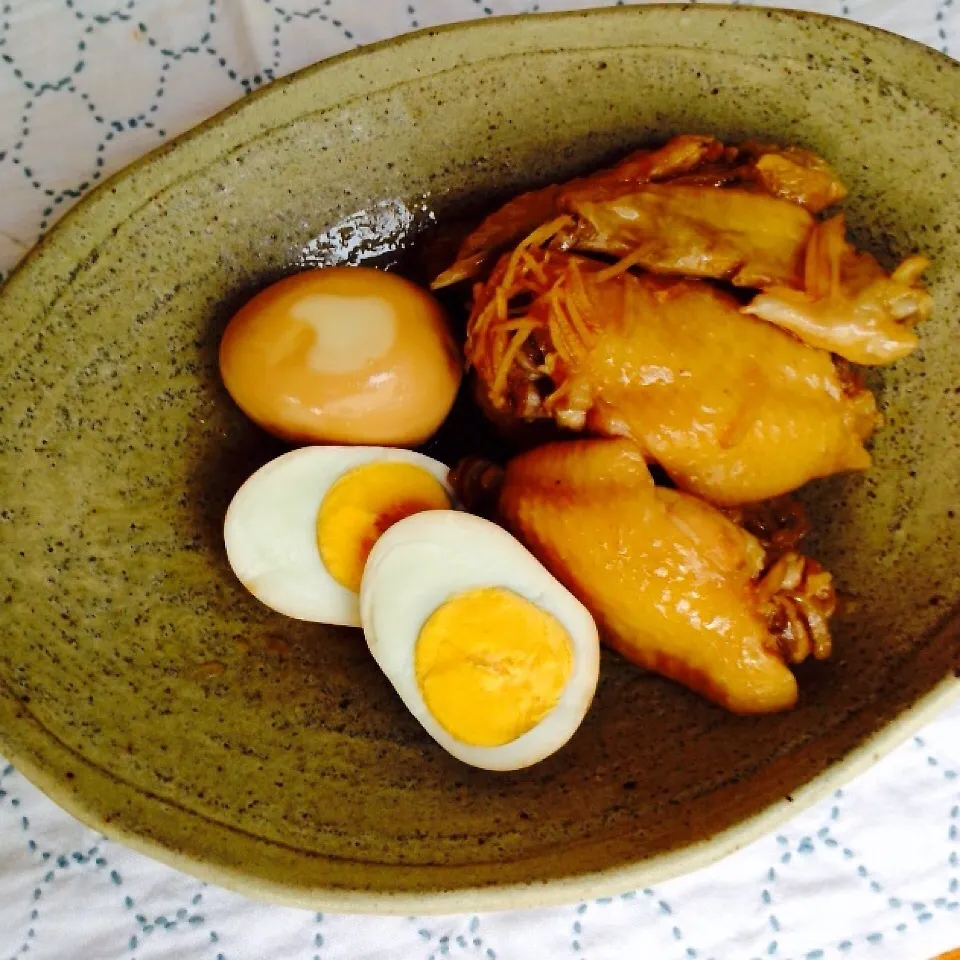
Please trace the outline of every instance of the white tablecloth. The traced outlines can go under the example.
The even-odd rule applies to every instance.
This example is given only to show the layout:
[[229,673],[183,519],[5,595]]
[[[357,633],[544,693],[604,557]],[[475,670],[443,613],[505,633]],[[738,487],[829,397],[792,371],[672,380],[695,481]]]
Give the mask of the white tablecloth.
[[[441,918],[388,918],[323,915],[262,905],[175,872],[108,842],[65,815],[0,758],[0,957],[40,960],[274,960],[438,960],[443,957],[483,960],[749,960],[772,957],[788,960],[925,960],[960,943],[960,705],[845,790],[742,852],[698,874],[619,897],[543,911]],[[483,15],[584,6],[575,0],[236,0],[0,0],[0,271],[6,271],[78,196],[125,163],[276,76],[349,47],[420,26]],[[960,2],[950,0],[807,0],[793,5],[863,20],[951,52],[960,51]]]

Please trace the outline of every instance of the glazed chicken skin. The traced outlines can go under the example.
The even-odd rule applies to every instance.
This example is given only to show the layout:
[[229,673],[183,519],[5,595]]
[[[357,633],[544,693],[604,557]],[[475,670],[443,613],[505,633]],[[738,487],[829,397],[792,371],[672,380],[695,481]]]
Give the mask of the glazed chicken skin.
[[477,463],[464,463],[452,474],[452,483],[469,507],[492,499],[493,514],[539,558],[543,564],[592,611],[606,643],[635,664],[678,681],[732,711],[748,715],[790,709],[797,700],[797,681],[788,666],[812,654],[819,659],[830,655],[830,639],[827,623],[836,603],[830,576],[815,563],[792,550],[768,553],[758,539],[715,508],[682,492],[655,486],[642,455],[632,442],[624,440],[587,440],[545,445],[511,460],[504,473]]
[[717,504],[730,506],[758,501],[790,492],[813,478],[867,467],[871,461],[863,445],[877,421],[874,399],[824,352],[767,323],[744,314],[733,296],[704,281],[637,274],[581,257],[532,245],[502,256],[486,285],[477,290],[465,352],[492,409],[527,421],[550,417],[566,429],[633,439],[648,460],[660,464],[677,486]]

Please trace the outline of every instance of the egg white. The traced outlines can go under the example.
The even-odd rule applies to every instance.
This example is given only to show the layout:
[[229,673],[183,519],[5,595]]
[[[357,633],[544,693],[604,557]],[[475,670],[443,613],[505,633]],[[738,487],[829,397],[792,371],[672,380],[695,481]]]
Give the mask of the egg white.
[[[412,714],[439,745],[466,764],[490,770],[515,770],[534,764],[561,748],[580,726],[596,691],[599,668],[599,641],[596,625],[588,610],[537,561],[515,538],[493,523],[468,514],[449,511],[435,511],[415,515],[398,522],[381,537],[370,554],[361,585],[360,604],[362,625],[370,651]],[[465,591],[488,587],[509,589],[555,617],[566,630],[572,645],[572,671],[557,704],[534,728],[508,744],[495,747],[472,746],[457,740],[439,724],[428,709],[416,680],[415,651],[418,637],[426,621],[444,602]]]
[[244,483],[231,502],[224,522],[224,538],[228,560],[238,579],[259,600],[277,612],[299,620],[360,627],[359,596],[337,582],[323,564],[317,540],[317,514],[332,485],[348,471],[367,464],[399,462],[419,466],[436,478],[452,498],[447,479],[448,467],[425,455],[402,449],[375,447],[314,446],[296,449],[265,464]]

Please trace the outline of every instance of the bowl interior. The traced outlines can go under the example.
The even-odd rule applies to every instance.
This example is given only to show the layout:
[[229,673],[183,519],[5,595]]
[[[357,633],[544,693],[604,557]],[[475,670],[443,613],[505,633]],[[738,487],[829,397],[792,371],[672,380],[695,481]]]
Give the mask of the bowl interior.
[[[960,297],[958,70],[914,44],[837,21],[753,10],[664,7],[493,23],[423,35],[314,69],[269,90],[110,183],[63,223],[0,296],[0,458],[0,617],[0,747],[76,814],[177,865],[265,896],[351,908],[512,906],[638,883],[679,866],[679,850],[707,856],[747,837],[727,830],[790,796],[942,684],[958,660],[958,640],[948,621],[960,595],[957,508],[960,478],[960,356],[955,333]],[[230,575],[220,537],[225,507],[245,476],[281,450],[239,414],[218,382],[217,338],[236,306],[265,283],[302,266],[381,252],[416,273],[449,251],[459,218],[510,191],[577,173],[643,143],[693,131],[805,144],[827,155],[852,190],[847,214],[859,242],[887,257],[928,252],[938,312],[922,331],[923,350],[873,379],[886,420],[869,474],[817,483],[806,492],[817,532],[812,549],[858,603],[838,626],[834,660],[801,669],[802,703],[789,715],[735,719],[673,685],[607,657],[595,707],[569,747],[532,770],[502,776],[469,769],[443,754],[407,714],[353,632],[288,621],[258,605]],[[464,411],[448,424],[435,449],[449,456],[488,445],[487,433]]]

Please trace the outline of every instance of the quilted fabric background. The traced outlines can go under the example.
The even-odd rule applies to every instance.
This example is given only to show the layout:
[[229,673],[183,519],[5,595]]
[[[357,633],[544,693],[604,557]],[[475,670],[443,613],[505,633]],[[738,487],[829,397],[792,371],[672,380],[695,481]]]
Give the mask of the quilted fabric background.
[[[859,780],[784,828],[714,867],[658,887],[545,911],[435,918],[384,918],[323,915],[262,905],[194,880],[112,844],[68,817],[0,759],[0,957],[40,960],[362,960],[555,960],[748,960],[771,957],[793,960],[926,960],[960,942],[960,705]],[[473,17],[584,6],[579,0],[527,3],[514,0],[27,0],[0,2],[0,278],[69,206],[111,172],[271,79],[336,52],[414,28]],[[949,53],[960,50],[960,7],[952,0],[808,0],[793,6],[863,20],[915,38]]]

